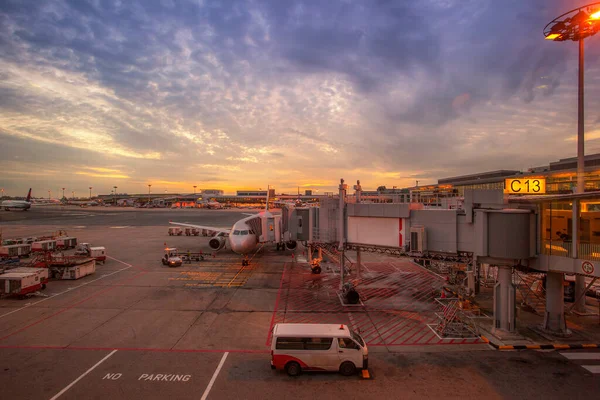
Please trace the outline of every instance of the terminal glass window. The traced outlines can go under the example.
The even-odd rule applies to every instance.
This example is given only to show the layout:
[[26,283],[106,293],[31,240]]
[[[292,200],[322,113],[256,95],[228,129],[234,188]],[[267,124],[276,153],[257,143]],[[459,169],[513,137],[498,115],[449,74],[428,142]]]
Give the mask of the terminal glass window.
[[568,201],[557,201],[549,203],[542,204],[542,230],[541,235],[542,241],[541,245],[543,254],[559,256],[570,257],[572,253],[571,249],[573,236],[572,227],[572,202]]
[[578,258],[597,261],[600,260],[600,201],[596,200],[582,200],[580,203],[579,228],[579,249]]

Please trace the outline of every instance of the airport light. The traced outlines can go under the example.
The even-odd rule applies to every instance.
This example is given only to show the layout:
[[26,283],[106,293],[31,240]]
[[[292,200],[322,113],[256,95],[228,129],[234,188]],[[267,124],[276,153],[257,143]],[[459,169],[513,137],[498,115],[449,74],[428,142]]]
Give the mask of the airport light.
[[51,198],[51,192],[52,191],[48,190],[48,197],[49,201]]
[[116,206],[116,196],[117,190],[116,192],[117,186],[113,186],[114,190],[114,203]]
[[194,194],[195,196],[196,192],[197,185],[195,185],[193,186],[194,190]]
[[64,193],[65,189],[63,186],[62,191],[62,198],[65,198],[65,194]]
[[577,147],[577,184],[576,193],[585,193],[584,161],[584,62],[584,39],[594,35],[600,31],[600,2],[596,2],[574,9],[563,14],[553,20],[544,27],[543,33],[546,40],[559,41],[565,41],[569,40],[579,42],[578,98],[578,124]]
[[74,201],[75,198],[74,191],[72,191],[72,198]]
[[150,204],[150,200],[151,186],[153,185],[149,184],[148,185],[148,195],[149,193],[148,201],[148,205]]
[[89,189],[90,193],[89,191],[89,198],[91,201],[92,197],[92,188],[94,188],[90,186]]

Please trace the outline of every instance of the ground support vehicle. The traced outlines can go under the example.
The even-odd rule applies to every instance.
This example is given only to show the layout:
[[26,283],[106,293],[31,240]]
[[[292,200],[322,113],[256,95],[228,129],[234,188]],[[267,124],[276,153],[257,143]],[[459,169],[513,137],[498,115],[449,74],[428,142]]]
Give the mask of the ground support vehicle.
[[297,376],[303,371],[337,371],[346,376],[353,375],[357,369],[368,370],[368,349],[362,337],[344,324],[293,324],[284,323],[275,325],[272,332],[273,336],[271,348],[271,369],[284,370],[291,376]]
[[94,259],[99,262],[105,263],[107,257],[106,255],[106,251],[105,247],[100,246],[96,246],[92,247],[90,243],[81,243],[76,247],[75,254],[78,255],[83,255],[88,256]]
[[47,261],[47,265],[51,272],[52,277],[56,279],[71,280],[79,279],[85,276],[95,273],[96,269],[96,260],[92,258],[83,256],[60,256],[58,257],[52,257]]
[[183,232],[182,228],[178,227],[169,227],[168,232],[169,235],[172,236],[180,236],[184,233]]
[[165,248],[165,253],[162,259],[163,265],[167,265],[173,267],[181,266],[184,262],[189,263],[193,261],[203,261],[205,256],[204,252],[193,252],[189,251],[185,252],[180,252],[175,248]]

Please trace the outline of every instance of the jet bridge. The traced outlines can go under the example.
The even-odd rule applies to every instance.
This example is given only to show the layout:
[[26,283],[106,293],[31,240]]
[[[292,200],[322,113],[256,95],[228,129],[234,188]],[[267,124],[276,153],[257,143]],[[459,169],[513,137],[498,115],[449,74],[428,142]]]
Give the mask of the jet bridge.
[[[479,264],[497,265],[499,278],[494,290],[494,309],[495,329],[499,332],[513,332],[515,328],[515,290],[512,280],[512,268],[529,268],[545,272],[558,271],[549,279],[547,300],[546,321],[543,328],[550,332],[566,332],[561,282],[564,272],[596,277],[600,275],[600,245],[584,243],[573,244],[566,240],[551,237],[556,227],[574,232],[584,228],[583,236],[591,242],[599,229],[594,230],[594,218],[588,218],[591,222],[582,221],[578,227],[560,214],[566,212],[559,207],[554,210],[548,204],[557,200],[538,196],[534,199],[505,197],[501,190],[466,190],[462,209],[424,209],[423,205],[415,203],[383,204],[348,203],[345,195],[347,187],[342,180],[339,195],[322,199],[318,207],[292,208],[284,212],[282,221],[285,240],[300,240],[310,246],[344,250],[356,250],[359,265],[361,250],[422,259],[443,260],[465,264],[470,289],[475,290],[474,276]],[[600,192],[585,194],[589,205],[579,205],[578,199],[560,199],[563,203],[574,204],[575,211],[581,213],[580,208],[588,207],[583,211],[600,210]],[[356,198],[360,200],[359,183]]]

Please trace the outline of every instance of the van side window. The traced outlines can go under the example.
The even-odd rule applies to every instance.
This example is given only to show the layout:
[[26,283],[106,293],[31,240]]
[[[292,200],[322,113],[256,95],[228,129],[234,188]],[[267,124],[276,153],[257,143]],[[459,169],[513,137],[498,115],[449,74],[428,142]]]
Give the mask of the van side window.
[[339,348],[358,349],[358,347],[354,341],[349,338],[339,338],[338,341]]
[[304,350],[304,338],[286,337],[278,337],[276,344],[276,349],[280,350]]
[[333,338],[308,338],[286,337],[277,337],[276,348],[278,350],[329,350],[333,341]]
[[305,350],[329,350],[334,339],[330,338],[305,338]]

